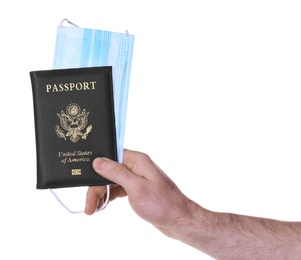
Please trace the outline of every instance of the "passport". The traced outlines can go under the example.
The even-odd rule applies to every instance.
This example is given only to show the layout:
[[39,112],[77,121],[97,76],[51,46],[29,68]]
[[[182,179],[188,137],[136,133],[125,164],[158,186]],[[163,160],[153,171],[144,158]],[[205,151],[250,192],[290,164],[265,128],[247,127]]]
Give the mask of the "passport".
[[97,66],[99,67],[76,68],[29,71],[30,75],[33,98],[34,122],[36,150],[37,183],[35,188],[40,189],[86,186],[100,186],[114,183],[100,176],[93,170],[92,163],[96,157],[105,157],[117,161],[116,126],[115,122],[112,71],[112,66]]

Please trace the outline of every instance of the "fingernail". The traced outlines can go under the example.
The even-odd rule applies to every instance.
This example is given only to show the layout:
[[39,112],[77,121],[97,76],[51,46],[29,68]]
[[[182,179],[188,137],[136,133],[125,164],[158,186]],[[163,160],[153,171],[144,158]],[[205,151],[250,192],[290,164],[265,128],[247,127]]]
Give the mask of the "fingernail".
[[106,163],[106,160],[102,158],[96,158],[94,161],[94,166],[96,170],[100,170],[101,171],[103,170]]

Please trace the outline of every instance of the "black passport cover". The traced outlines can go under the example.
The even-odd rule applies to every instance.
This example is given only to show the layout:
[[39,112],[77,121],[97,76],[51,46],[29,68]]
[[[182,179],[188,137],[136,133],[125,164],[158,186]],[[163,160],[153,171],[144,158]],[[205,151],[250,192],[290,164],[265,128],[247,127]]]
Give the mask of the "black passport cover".
[[103,67],[94,67],[84,68],[31,71],[30,76],[32,85],[35,127],[36,147],[37,169],[37,189],[72,187],[81,186],[99,186],[113,183],[95,173],[92,167],[92,162],[95,157],[106,157],[111,159],[117,161],[117,154],[114,109],[112,74],[112,66],[105,66]]

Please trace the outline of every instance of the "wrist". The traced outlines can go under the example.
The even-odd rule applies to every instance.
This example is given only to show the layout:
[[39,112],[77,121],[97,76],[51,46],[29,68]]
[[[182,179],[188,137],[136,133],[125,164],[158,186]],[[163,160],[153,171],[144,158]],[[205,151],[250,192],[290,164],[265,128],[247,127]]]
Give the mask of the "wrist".
[[208,223],[207,219],[210,212],[193,201],[188,199],[180,215],[180,216],[174,224],[170,229],[172,238],[183,242],[198,249],[197,241],[199,242],[204,235],[206,229],[208,229]]

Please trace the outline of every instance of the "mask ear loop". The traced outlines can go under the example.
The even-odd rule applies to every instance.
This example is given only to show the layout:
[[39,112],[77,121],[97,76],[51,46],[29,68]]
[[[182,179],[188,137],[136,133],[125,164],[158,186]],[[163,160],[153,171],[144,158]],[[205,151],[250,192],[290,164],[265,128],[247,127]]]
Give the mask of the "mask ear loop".
[[73,26],[78,27],[80,27],[74,23],[70,21],[66,18],[62,20],[60,24],[60,27],[64,26],[63,25],[62,26],[63,22],[67,21],[66,22]]
[[[83,211],[75,211],[71,210],[60,200],[58,196],[53,190],[49,188],[50,189],[48,189],[60,204],[71,213],[74,214],[80,214],[85,212]],[[110,194],[110,185],[106,185],[106,199],[103,205],[98,209],[95,211],[97,212],[105,209],[109,202]]]
[[[80,214],[85,212],[83,211],[73,211],[68,208],[59,198],[57,194],[50,188],[48,189],[60,204],[71,213],[74,214]],[[98,209],[95,211],[97,212],[105,209],[109,202],[110,194],[110,185],[106,185],[106,199],[103,205]],[[66,18],[60,22],[60,27],[62,27],[65,21],[71,25],[76,27],[80,27]]]

